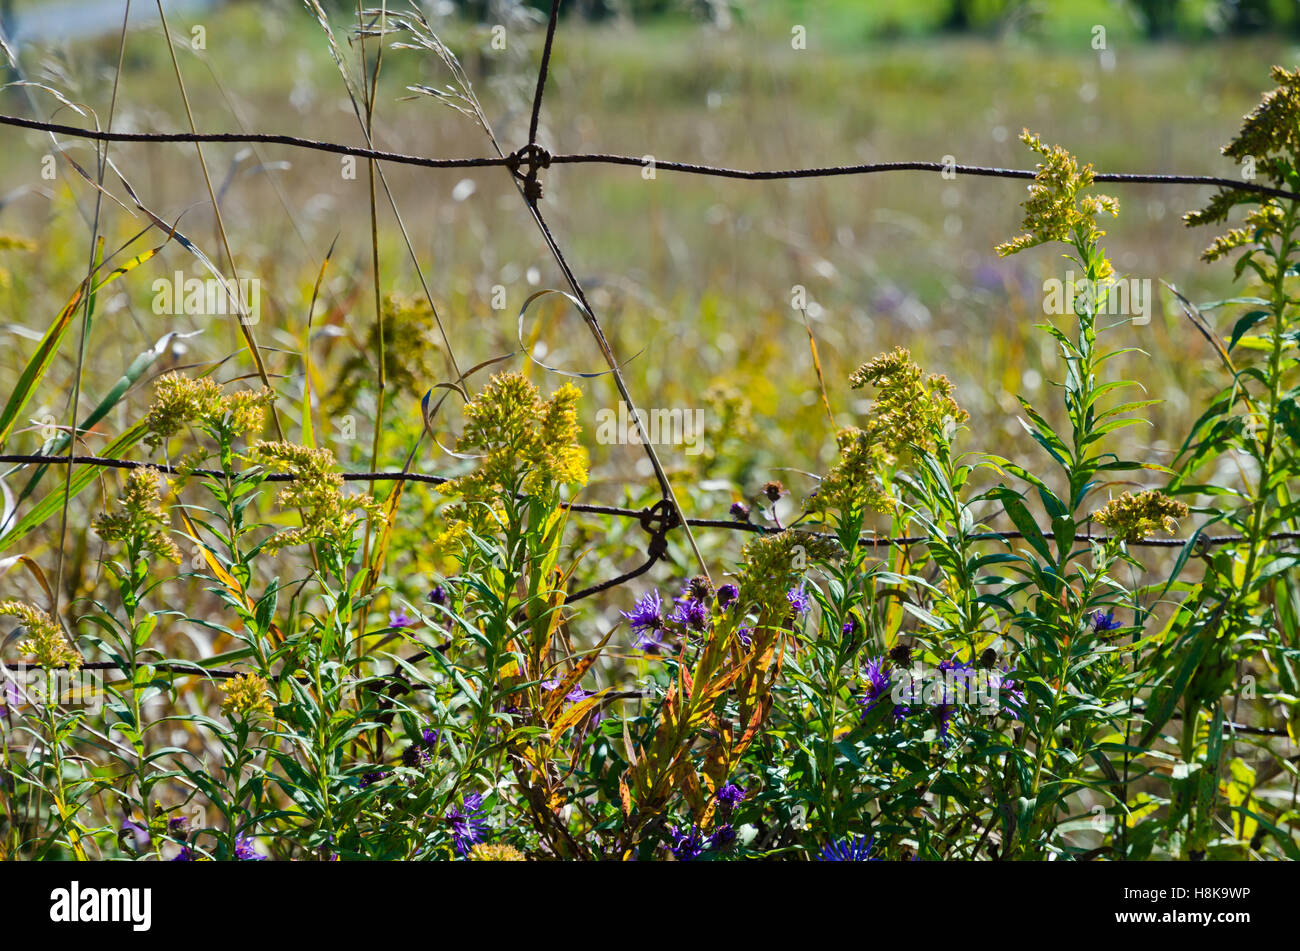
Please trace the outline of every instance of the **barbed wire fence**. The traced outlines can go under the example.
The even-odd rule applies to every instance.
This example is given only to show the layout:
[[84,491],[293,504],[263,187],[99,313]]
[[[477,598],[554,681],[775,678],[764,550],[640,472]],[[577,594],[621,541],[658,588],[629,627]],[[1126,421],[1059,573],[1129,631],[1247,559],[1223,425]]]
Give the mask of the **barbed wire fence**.
[[[105,143],[268,144],[430,169],[507,168],[606,359],[612,377],[639,432],[663,497],[653,505],[639,508],[572,502],[561,503],[570,512],[636,520],[649,537],[645,563],[566,596],[566,602],[575,602],[638,578],[668,556],[667,535],[678,529],[684,531],[705,575],[709,572],[690,528],[772,534],[792,528],[760,525],[751,521],[687,517],[679,504],[620,371],[620,365],[604,335],[597,315],[539,207],[545,191],[540,172],[557,165],[601,165],[630,167],[747,181],[771,181],[865,175],[896,172],[937,172],[943,175],[1031,180],[1037,176],[1034,170],[926,161],[898,161],[768,170],[752,170],[610,153],[552,153],[538,143],[538,132],[562,0],[552,0],[533,98],[527,142],[510,154],[461,158],[435,158],[281,134],[240,132],[198,133],[116,132],[0,114],[1,125]],[[1093,181],[1128,184],[1212,186],[1300,202],[1300,194],[1246,180],[1190,174],[1095,172]],[[219,470],[182,468],[162,463],[70,453],[66,455],[0,454],[0,463],[19,465],[82,465],[121,469],[153,468],[170,475],[225,476]],[[1246,540],[1239,534],[1203,535],[1199,531],[1190,538],[1129,540],[1127,545],[1169,549],[1190,546],[1205,550]],[[342,472],[344,482],[408,482],[441,485],[450,477],[404,471]],[[151,665],[174,674],[230,679],[240,672],[183,662]],[[864,534],[859,542],[874,547],[906,548],[933,540],[928,536],[896,536]],[[1026,538],[1022,531],[981,531],[964,536],[968,541],[1009,541]],[[1232,723],[1224,725],[1245,734],[1286,737],[1287,731]],[[1266,537],[1272,541],[1300,541],[1300,532],[1275,532]],[[88,662],[82,667],[93,670],[123,669],[113,662]],[[266,482],[295,481],[292,473],[263,474]],[[1111,536],[1077,535],[1080,541],[1108,543]],[[405,659],[409,663],[429,657],[430,650]],[[444,651],[450,643],[432,647],[432,651]],[[35,665],[7,665],[21,671]],[[1049,530],[1040,536],[1054,539]]]

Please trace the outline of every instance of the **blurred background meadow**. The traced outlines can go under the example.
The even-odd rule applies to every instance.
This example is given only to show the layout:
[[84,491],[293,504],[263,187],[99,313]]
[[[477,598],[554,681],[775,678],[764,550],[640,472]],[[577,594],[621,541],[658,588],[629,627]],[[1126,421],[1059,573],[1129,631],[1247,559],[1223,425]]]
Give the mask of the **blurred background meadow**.
[[[1058,420],[1053,343],[1042,331],[1044,279],[1064,276],[1065,262],[1050,248],[999,260],[993,246],[1018,233],[1026,182],[913,172],[754,183],[602,166],[557,166],[544,171],[544,212],[593,303],[640,406],[705,411],[702,451],[659,447],[687,515],[718,519],[772,478],[791,489],[778,511],[788,520],[835,454],[808,339],[814,336],[831,405],[841,426],[866,405],[846,384],[850,371],[879,352],[904,345],[924,368],[948,375],[972,420],[959,448],[988,450],[1034,466],[1040,452],[1017,419],[1020,393]],[[539,142],[554,152],[611,152],[748,169],[909,160],[1033,168],[1018,135],[1025,126],[1105,170],[1237,175],[1219,151],[1267,85],[1268,65],[1297,59],[1300,19],[1296,2],[1026,0],[596,0],[566,4],[552,62]],[[518,311],[529,294],[564,282],[504,169],[384,168],[401,228],[381,187],[374,216],[388,341],[386,406],[378,439],[370,186],[364,159],[350,178],[340,156],[270,145],[215,144],[203,148],[239,274],[260,281],[260,317],[255,327],[289,439],[304,432],[304,405],[311,406],[310,432],[350,470],[401,468],[421,428],[421,396],[452,376],[407,239],[462,369],[521,349]],[[0,110],[19,116],[145,133],[189,130],[177,69],[198,131],[264,131],[364,146],[361,127],[318,17],[302,2],[166,2],[175,66],[154,4],[135,0],[118,70],[123,2],[13,0],[0,6],[15,58]],[[1121,202],[1106,242],[1118,270],[1153,287],[1150,323],[1119,325],[1108,344],[1136,348],[1112,365],[1163,401],[1120,437],[1136,457],[1166,463],[1222,377],[1211,350],[1160,283],[1169,282],[1195,301],[1227,296],[1232,269],[1198,261],[1211,233],[1181,223],[1213,190],[1188,186],[1125,185],[1102,188]],[[97,191],[70,162],[95,175],[95,148],[85,141],[5,126],[0,162],[0,360],[6,392],[86,272]],[[80,416],[103,400],[139,355],[176,332],[80,443],[93,454],[144,416],[156,377],[170,369],[257,382],[235,319],[155,313],[155,279],[208,276],[189,252],[174,241],[97,298],[81,377]],[[468,76],[503,151],[525,144],[546,4],[444,1],[419,6]],[[111,143],[99,228],[115,264],[162,242],[124,188],[220,263],[225,255],[194,144]],[[374,93],[373,147],[442,158],[492,154],[482,128],[418,87],[442,88],[452,79],[439,56],[386,43]],[[91,596],[103,582],[90,519],[117,490],[111,477],[74,499],[65,536],[55,516],[5,548],[51,568],[61,557],[65,601]],[[642,506],[658,498],[641,446],[597,444],[598,412],[618,405],[609,377],[578,379],[593,477],[581,500]],[[546,365],[586,373],[604,367],[579,315],[555,294],[527,311],[521,343]],[[68,422],[77,365],[79,314],[5,450],[36,453]],[[386,568],[394,609],[423,595],[437,569],[420,546],[433,493],[407,492],[400,535]],[[574,574],[578,586],[644,561],[645,537],[635,523],[575,522],[573,556],[600,544]],[[344,58],[359,84],[355,4],[323,4]],[[4,479],[10,524],[62,484],[62,472],[9,510],[28,472]],[[467,464],[423,443],[414,470],[452,476]],[[548,391],[562,380],[518,354],[492,368],[520,368]],[[454,444],[460,405],[452,396],[434,425],[441,445]],[[33,580],[10,564],[0,587],[17,598],[38,595]],[[609,593],[597,625],[608,627],[636,595],[629,589]],[[683,537],[651,579],[690,572]],[[743,538],[702,533],[705,554],[734,556]],[[807,321],[791,304],[796,287],[806,289]],[[332,245],[314,310],[312,289]],[[372,69],[378,42],[364,40]]]

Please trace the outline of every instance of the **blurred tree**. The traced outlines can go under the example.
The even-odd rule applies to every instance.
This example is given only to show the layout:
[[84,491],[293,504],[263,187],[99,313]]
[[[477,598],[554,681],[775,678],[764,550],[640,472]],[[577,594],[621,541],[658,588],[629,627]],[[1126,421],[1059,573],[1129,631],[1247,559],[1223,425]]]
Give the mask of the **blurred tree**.
[[1032,5],[1028,0],[953,0],[941,26],[946,30],[957,32],[993,32],[1014,19],[1020,19],[1027,13]]
[[1280,32],[1287,27],[1295,27],[1299,18],[1296,10],[1300,5],[1294,0],[1220,0],[1220,14],[1225,31],[1234,34],[1245,34],[1272,31]]
[[1144,34],[1148,39],[1158,39],[1171,35],[1179,28],[1181,0],[1128,0],[1137,14]]

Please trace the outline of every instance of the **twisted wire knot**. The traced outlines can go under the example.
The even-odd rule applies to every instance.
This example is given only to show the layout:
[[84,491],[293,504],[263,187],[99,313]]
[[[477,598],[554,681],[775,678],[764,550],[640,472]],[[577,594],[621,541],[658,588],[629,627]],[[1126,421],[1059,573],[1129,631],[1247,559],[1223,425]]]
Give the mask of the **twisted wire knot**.
[[[535,202],[543,197],[543,187],[537,176],[538,170],[549,168],[553,157],[550,152],[536,143],[529,143],[507,157],[507,165],[513,176],[522,181],[525,197],[530,201]],[[521,168],[526,166],[526,171],[521,174]]]

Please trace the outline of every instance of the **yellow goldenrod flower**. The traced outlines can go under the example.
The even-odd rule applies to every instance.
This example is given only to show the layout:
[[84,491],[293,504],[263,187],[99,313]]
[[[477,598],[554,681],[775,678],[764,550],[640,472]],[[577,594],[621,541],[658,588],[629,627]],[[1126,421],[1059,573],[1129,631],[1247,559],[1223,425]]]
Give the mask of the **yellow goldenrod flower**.
[[[996,248],[998,255],[1005,256],[1052,240],[1091,246],[1105,233],[1096,226],[1096,216],[1104,212],[1114,216],[1118,213],[1118,200],[1106,195],[1080,195],[1095,182],[1092,164],[1080,167],[1076,159],[1062,147],[1044,145],[1039,137],[1024,129],[1019,137],[1029,148],[1043,156],[1027,200],[1021,204],[1026,213],[1022,224],[1024,233]],[[1095,279],[1102,280],[1111,274],[1110,264],[1101,258],[1101,268]]]
[[105,540],[122,542],[142,554],[153,554],[177,564],[180,560],[180,551],[166,532],[164,514],[161,509],[161,473],[153,467],[141,467],[131,471],[126,478],[123,492],[119,500],[121,511],[101,514],[94,519],[93,525],[96,532]]
[[155,398],[146,417],[146,444],[156,448],[189,423],[197,423],[212,431],[224,427],[229,433],[252,436],[261,431],[265,409],[274,399],[270,389],[237,392],[228,396],[223,394],[219,386],[209,378],[191,379],[173,371],[159,378],[155,386]]
[[507,844],[498,844],[482,843],[474,846],[470,851],[469,856],[470,861],[526,861],[526,856],[514,847]]
[[787,592],[796,584],[807,568],[815,563],[838,559],[844,552],[834,538],[788,529],[778,534],[759,537],[747,543],[742,550],[743,567],[739,577],[742,601],[755,600],[769,609],[785,605]]
[[[1300,67],[1292,72],[1275,65],[1271,70],[1271,77],[1279,86],[1264,95],[1254,110],[1245,117],[1241,131],[1220,151],[1240,163],[1251,163],[1255,173],[1279,187],[1288,187],[1288,173],[1300,163]],[[1235,188],[1221,188],[1204,208],[1187,213],[1183,218],[1188,226],[1224,222],[1230,211],[1238,204],[1259,205],[1246,217],[1246,227],[1232,229],[1217,238],[1201,255],[1204,260],[1213,261],[1238,248],[1255,244],[1263,238],[1278,234],[1285,217],[1282,206],[1277,199],[1264,198],[1253,192]]]
[[329,450],[275,442],[259,442],[250,449],[248,456],[250,460],[273,471],[288,473],[294,477],[278,495],[276,500],[283,506],[301,510],[303,524],[301,528],[280,532],[267,542],[268,549],[273,550],[293,545],[322,542],[339,548],[350,538],[361,517],[356,510],[375,515],[380,515],[379,502],[367,496],[344,496],[342,475],[335,471],[336,460]]
[[226,695],[221,704],[222,711],[227,714],[247,718],[257,713],[269,714],[273,707],[268,693],[270,685],[266,679],[256,673],[242,673],[229,680],[221,688]]
[[479,454],[479,468],[447,485],[446,490],[473,501],[491,500],[502,491],[540,492],[561,484],[584,485],[587,479],[587,453],[578,442],[577,401],[581,392],[571,384],[562,385],[549,400],[543,400],[534,385],[517,372],[497,374],[465,409],[465,428],[456,446],[459,451]]
[[1172,535],[1177,529],[1176,519],[1187,515],[1189,510],[1185,504],[1154,490],[1134,494],[1128,492],[1110,501],[1092,516],[1096,522],[1112,530],[1116,536],[1127,542],[1138,541],[1161,529]]
[[861,366],[849,379],[854,390],[870,384],[878,390],[870,415],[861,428],[849,427],[836,434],[841,458],[822,480],[809,505],[815,512],[836,509],[844,512],[870,509],[882,512],[892,510],[893,503],[885,489],[881,471],[909,457],[915,449],[933,453],[955,425],[968,418],[952,398],[952,383],[940,375],[925,375],[906,349],[898,348]]
[[66,667],[74,671],[80,668],[84,660],[80,652],[69,643],[57,621],[50,615],[22,602],[7,600],[0,603],[0,616],[7,616],[19,619],[27,637],[17,646],[20,651],[35,658],[38,665],[49,668],[56,667]]
[[372,387],[375,377],[373,359],[378,350],[381,330],[384,344],[386,386],[419,398],[429,387],[429,381],[439,379],[442,369],[440,358],[442,340],[433,311],[427,299],[422,297],[409,299],[389,294],[382,303],[380,322],[370,324],[366,340],[343,364],[338,375],[338,383],[330,398],[343,406],[353,405],[360,390]]

